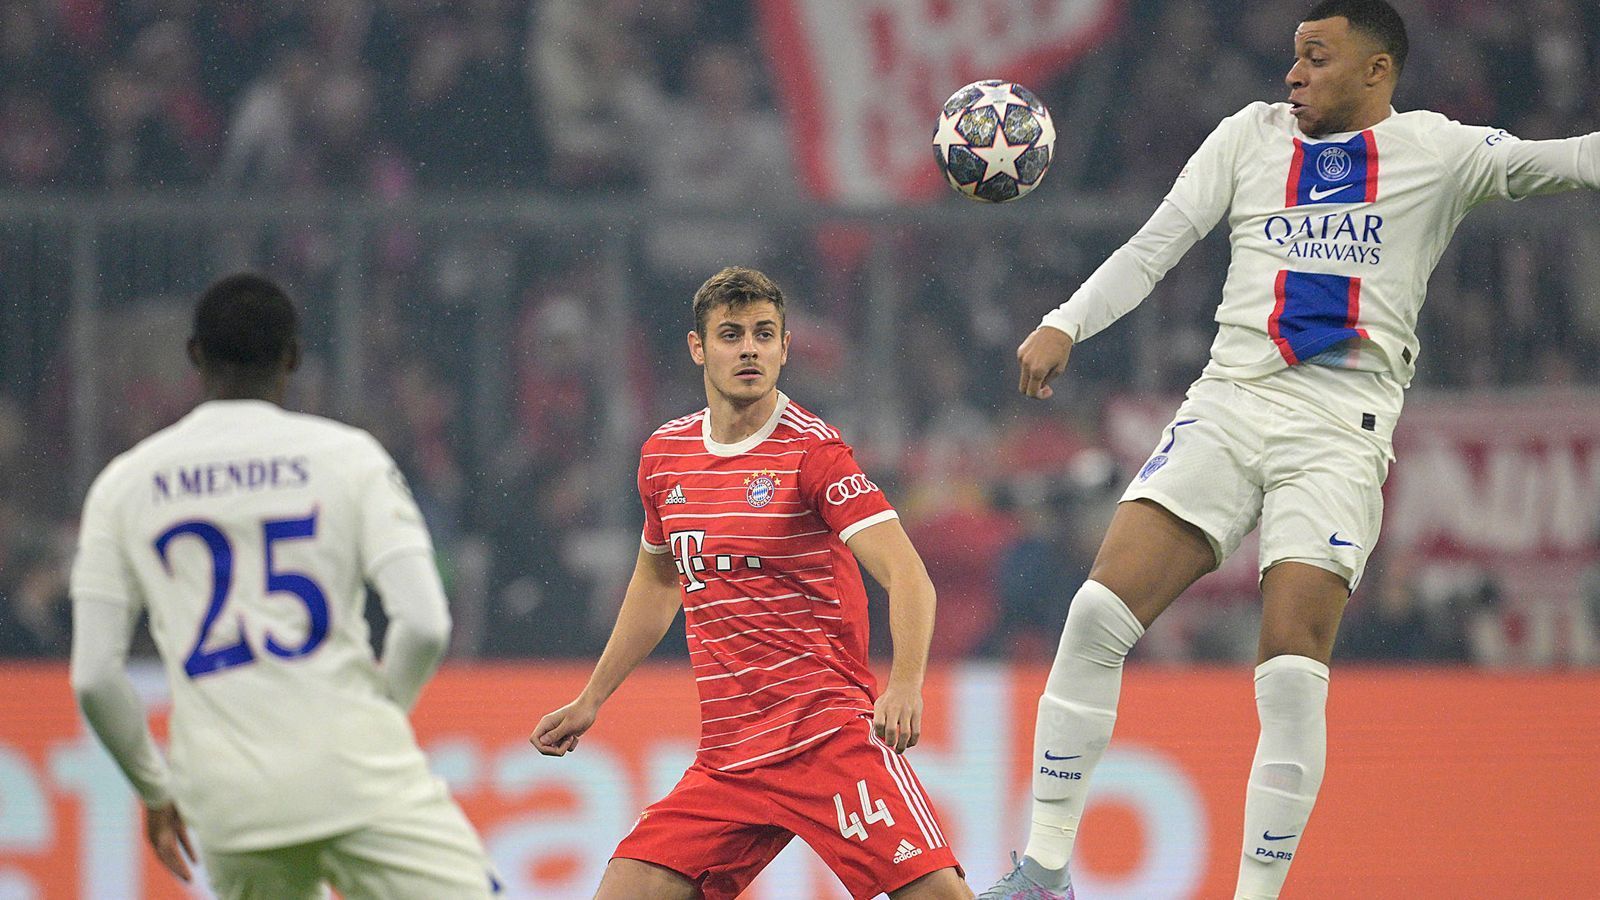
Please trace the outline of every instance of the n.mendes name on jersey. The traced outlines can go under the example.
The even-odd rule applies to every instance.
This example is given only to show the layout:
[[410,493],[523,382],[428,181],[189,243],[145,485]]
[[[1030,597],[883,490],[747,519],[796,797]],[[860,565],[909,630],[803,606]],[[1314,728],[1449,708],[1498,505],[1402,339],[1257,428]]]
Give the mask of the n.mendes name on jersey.
[[306,455],[261,457],[223,461],[210,461],[180,464],[151,473],[152,502],[157,504],[175,499],[232,496],[253,491],[306,487],[310,481],[310,464]]

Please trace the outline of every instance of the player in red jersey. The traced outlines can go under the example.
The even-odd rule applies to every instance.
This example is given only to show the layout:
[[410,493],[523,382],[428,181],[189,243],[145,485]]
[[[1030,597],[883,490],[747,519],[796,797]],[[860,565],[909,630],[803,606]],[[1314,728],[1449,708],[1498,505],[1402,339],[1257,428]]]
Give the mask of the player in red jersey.
[[[900,753],[917,743],[921,729],[921,688],[934,621],[935,592],[920,558],[881,491],[861,471],[839,433],[777,391],[777,379],[789,349],[782,292],[756,270],[728,267],[704,283],[694,297],[695,329],[687,335],[691,357],[703,368],[708,408],[662,425],[644,444],[637,482],[645,512],[641,551],[610,639],[580,697],[541,719],[530,740],[545,755],[560,756],[575,748],[605,700],[663,637],[681,604],[701,705],[702,735],[696,761],[669,795],[646,809],[607,867],[597,898],[735,898],[795,835],[807,841],[856,897],[963,898],[972,897],[922,786]],[[867,602],[857,560],[888,590],[895,654],[887,686],[880,695],[867,664]]]

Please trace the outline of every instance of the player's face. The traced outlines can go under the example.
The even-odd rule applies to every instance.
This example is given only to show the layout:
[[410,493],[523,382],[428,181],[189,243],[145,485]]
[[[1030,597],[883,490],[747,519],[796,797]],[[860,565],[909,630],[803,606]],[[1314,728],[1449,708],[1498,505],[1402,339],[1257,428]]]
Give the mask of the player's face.
[[1348,18],[1338,17],[1300,23],[1295,35],[1296,60],[1285,77],[1292,109],[1302,132],[1311,137],[1353,130],[1370,86],[1376,47],[1371,39],[1351,29]]
[[782,319],[773,303],[763,301],[735,306],[725,304],[712,310],[704,339],[696,332],[690,332],[688,337],[691,354],[697,364],[704,366],[707,388],[736,403],[748,403],[761,399],[775,389],[781,368],[787,360],[790,334],[783,330]]

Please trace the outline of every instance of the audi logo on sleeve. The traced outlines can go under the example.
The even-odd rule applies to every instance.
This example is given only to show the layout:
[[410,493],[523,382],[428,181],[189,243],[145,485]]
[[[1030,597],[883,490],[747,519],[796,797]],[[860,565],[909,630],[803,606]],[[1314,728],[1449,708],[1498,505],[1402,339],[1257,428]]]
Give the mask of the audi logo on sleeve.
[[826,490],[825,495],[828,503],[837,506],[842,505],[850,500],[879,490],[878,486],[872,482],[863,474],[858,473],[830,484]]

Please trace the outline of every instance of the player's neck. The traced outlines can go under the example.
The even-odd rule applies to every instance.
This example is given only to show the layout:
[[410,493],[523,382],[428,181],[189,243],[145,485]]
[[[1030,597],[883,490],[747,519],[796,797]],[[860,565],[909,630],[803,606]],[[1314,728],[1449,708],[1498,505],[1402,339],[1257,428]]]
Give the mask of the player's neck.
[[268,402],[282,407],[286,397],[286,386],[281,384],[266,384],[258,380],[238,380],[222,378],[204,379],[202,386],[205,401],[218,401],[255,400]]
[[1330,134],[1349,134],[1361,132],[1373,127],[1388,118],[1394,111],[1390,103],[1386,100],[1370,108],[1360,110],[1347,121],[1335,127],[1330,127],[1320,135],[1307,135],[1308,137],[1323,138]]
[[709,424],[708,431],[712,440],[721,444],[736,444],[756,433],[771,419],[778,402],[778,391],[774,389],[758,399],[748,402],[740,402],[714,391],[708,393]]

